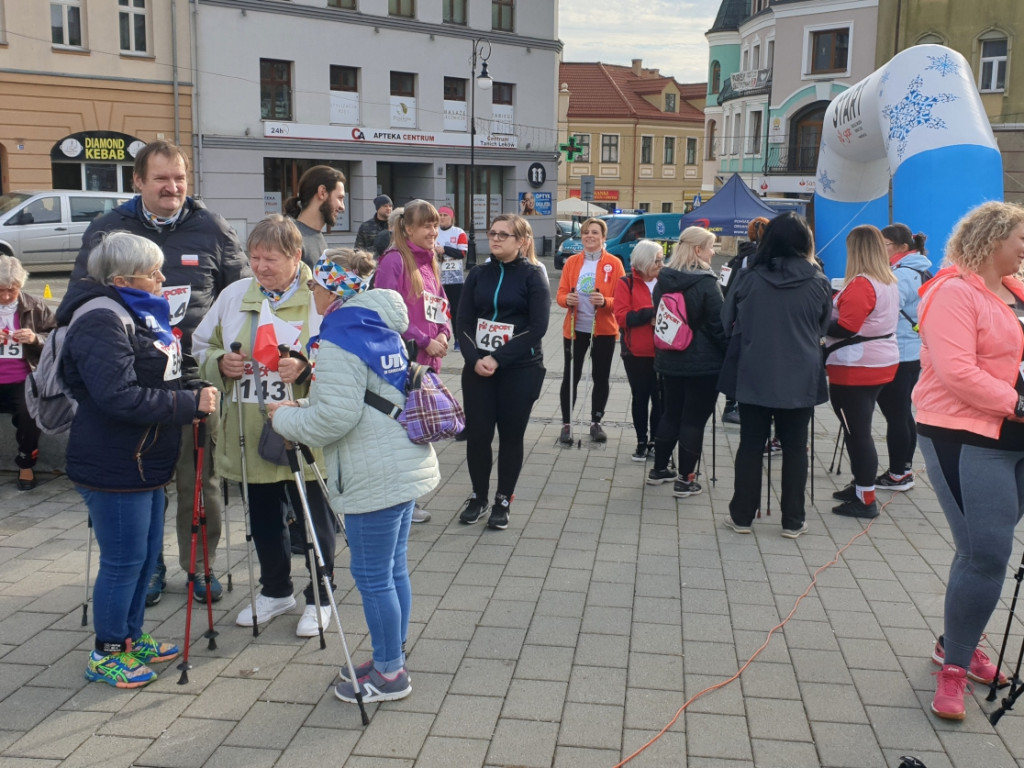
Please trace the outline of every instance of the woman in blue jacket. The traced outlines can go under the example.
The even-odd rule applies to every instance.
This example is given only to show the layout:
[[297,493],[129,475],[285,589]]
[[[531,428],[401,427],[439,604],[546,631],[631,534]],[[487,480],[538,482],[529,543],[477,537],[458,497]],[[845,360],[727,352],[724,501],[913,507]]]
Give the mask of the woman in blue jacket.
[[84,674],[89,681],[102,681],[119,688],[138,688],[157,678],[149,664],[171,660],[180,653],[174,644],[157,642],[143,630],[146,591],[163,541],[165,486],[170,482],[178,456],[182,427],[215,411],[217,392],[213,386],[188,387],[181,379],[181,344],[171,331],[169,304],[161,294],[163,254],[155,243],[143,237],[118,231],[105,236],[89,255],[87,278],[72,283],[56,314],[59,327],[69,325],[63,344],[60,374],[78,404],[67,447],[67,473],[86,503],[100,550],[100,568],[94,585],[93,616],[96,640]]

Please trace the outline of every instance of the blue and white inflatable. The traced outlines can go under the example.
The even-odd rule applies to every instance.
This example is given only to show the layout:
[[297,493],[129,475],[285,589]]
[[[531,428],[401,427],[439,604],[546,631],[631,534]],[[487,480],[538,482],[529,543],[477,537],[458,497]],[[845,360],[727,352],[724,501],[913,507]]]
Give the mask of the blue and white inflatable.
[[829,277],[841,277],[845,271],[845,237],[852,228],[865,223],[883,227],[889,224],[889,183],[892,179],[892,220],[927,234],[929,253],[934,265],[940,263],[951,230],[964,213],[987,200],[1003,200],[1002,159],[969,66],[961,54],[940,45],[919,45],[901,52],[880,69],[836,98],[826,111],[817,170],[814,221],[818,254]]

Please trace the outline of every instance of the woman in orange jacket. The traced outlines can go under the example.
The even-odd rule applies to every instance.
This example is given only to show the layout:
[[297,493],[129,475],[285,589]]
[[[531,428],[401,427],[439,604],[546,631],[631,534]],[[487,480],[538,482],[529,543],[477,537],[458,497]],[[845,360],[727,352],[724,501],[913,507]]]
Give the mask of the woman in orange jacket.
[[586,220],[581,228],[582,251],[569,258],[563,268],[557,295],[557,303],[568,310],[563,326],[564,370],[560,394],[563,425],[560,441],[567,444],[573,443],[570,406],[570,374],[571,370],[572,403],[575,401],[586,352],[590,349],[593,388],[590,436],[596,442],[605,442],[607,437],[600,423],[608,400],[610,370],[619,328],[613,313],[615,287],[625,272],[621,261],[603,249],[608,227],[602,219],[593,218]]

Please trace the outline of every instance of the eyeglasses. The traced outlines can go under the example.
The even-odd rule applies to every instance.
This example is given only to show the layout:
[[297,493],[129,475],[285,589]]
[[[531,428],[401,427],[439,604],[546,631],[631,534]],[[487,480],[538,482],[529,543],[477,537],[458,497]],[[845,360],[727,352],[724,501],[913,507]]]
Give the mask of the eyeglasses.
[[488,239],[497,240],[500,242],[504,242],[511,237],[513,237],[513,233],[490,230],[487,234]]
[[156,280],[158,275],[162,277],[164,276],[160,268],[158,268],[147,274],[135,274],[126,276],[125,275],[126,279],[139,279],[146,278],[152,280]]

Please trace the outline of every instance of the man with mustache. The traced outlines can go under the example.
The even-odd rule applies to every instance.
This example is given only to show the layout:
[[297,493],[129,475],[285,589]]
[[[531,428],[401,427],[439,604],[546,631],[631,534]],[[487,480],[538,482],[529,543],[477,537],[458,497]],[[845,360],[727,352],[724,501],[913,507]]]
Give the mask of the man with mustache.
[[312,270],[321,255],[328,247],[322,232],[325,226],[329,230],[335,225],[337,218],[345,209],[345,177],[342,172],[326,165],[318,165],[310,168],[303,174],[299,181],[297,194],[287,199],[284,204],[284,213],[295,221],[303,240],[302,259]]

